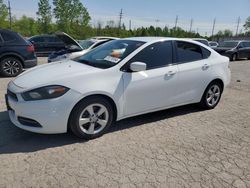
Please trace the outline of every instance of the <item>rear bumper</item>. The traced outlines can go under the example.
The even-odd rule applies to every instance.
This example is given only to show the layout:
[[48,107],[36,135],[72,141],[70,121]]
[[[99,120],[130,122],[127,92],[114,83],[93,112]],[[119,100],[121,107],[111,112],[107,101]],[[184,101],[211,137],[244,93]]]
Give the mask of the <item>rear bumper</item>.
[[30,60],[25,60],[24,63],[24,68],[29,68],[33,67],[37,65],[37,58]]

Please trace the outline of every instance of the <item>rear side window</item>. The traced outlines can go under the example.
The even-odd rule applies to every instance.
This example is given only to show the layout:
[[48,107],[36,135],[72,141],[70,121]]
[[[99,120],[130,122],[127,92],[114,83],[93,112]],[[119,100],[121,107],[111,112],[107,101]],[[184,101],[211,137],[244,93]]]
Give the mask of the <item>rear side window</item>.
[[35,38],[32,38],[29,40],[36,43],[45,42],[44,37],[33,37]]
[[170,41],[165,41],[163,42],[158,42],[151,45],[147,47],[140,52],[136,55],[130,60],[130,63],[135,62],[142,62],[147,64],[147,70],[152,69],[163,67],[173,63],[172,62],[173,57],[172,42]]
[[210,52],[204,48],[204,49],[202,48],[198,45],[192,43],[180,41],[176,41],[177,51],[177,58],[179,63],[183,63],[195,61],[202,60],[203,58],[203,52],[206,57],[208,57],[210,54]]
[[16,40],[16,36],[14,34],[5,32],[3,32],[1,33],[2,39],[5,41],[3,42],[8,42],[15,41]]
[[60,39],[55,36],[47,36],[49,37],[45,37],[45,41],[49,43],[58,43],[62,42]]

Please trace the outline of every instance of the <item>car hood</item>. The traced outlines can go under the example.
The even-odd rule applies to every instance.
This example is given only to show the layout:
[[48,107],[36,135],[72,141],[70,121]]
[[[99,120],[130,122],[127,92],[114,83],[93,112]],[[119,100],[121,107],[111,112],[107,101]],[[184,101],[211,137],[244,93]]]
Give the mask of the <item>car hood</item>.
[[55,34],[60,40],[62,40],[65,45],[68,46],[74,45],[80,47],[78,48],[82,49],[82,46],[75,40],[67,34],[63,32],[59,32]]
[[31,89],[41,87],[47,85],[52,85],[60,83],[60,81],[66,79],[70,79],[70,77],[72,77],[82,74],[80,75],[87,74],[97,72],[99,72],[101,69],[89,66],[84,64],[69,60],[65,61],[61,61],[49,64],[43,65],[38,66],[23,73],[14,79],[13,82],[17,87],[23,88],[23,90]]

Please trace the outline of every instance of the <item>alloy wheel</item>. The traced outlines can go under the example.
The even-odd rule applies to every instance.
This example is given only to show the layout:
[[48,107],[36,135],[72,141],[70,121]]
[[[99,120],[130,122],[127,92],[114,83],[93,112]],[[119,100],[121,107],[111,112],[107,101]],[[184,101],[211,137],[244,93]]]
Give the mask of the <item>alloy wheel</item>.
[[104,105],[96,103],[97,104],[92,104],[87,106],[81,113],[79,119],[79,124],[80,128],[85,134],[92,135],[97,134],[103,130],[106,126],[108,124],[109,114],[108,110],[107,109]]
[[5,61],[4,60],[2,69],[6,74],[10,75],[14,75],[18,73],[18,71],[19,73],[21,68],[19,64],[16,60],[13,60],[9,59]]
[[206,96],[207,104],[212,107],[215,106],[218,102],[220,98],[221,93],[220,88],[218,85],[212,85],[208,91]]

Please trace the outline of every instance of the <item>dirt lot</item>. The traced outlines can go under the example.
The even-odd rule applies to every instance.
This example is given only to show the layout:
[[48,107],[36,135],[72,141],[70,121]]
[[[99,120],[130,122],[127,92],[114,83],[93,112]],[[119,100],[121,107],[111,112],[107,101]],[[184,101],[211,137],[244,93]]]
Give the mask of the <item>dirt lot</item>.
[[[23,131],[15,127],[10,123],[6,111],[3,97],[6,90],[7,82],[11,79],[0,78],[0,187],[76,187],[80,186],[85,187],[193,187],[250,187],[250,61],[231,62],[232,76],[232,81],[229,87],[225,90],[222,100],[216,109],[208,111],[201,111],[193,105],[172,109],[128,119],[115,124],[109,133],[98,139],[86,142],[79,140],[70,134],[56,135],[40,135]],[[40,62],[45,60],[40,58]]]

